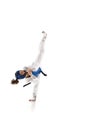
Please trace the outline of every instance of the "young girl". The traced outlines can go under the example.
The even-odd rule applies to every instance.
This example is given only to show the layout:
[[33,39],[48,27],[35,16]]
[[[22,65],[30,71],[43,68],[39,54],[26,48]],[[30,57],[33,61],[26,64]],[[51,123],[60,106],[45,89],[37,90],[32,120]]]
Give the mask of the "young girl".
[[44,43],[46,39],[47,35],[43,30],[42,34],[43,32],[43,37],[40,44],[40,48],[39,53],[35,61],[31,66],[32,67],[25,67],[25,69],[16,71],[15,75],[16,79],[14,81],[14,79],[10,82],[13,84],[18,84],[19,82],[19,80],[26,78],[28,83],[23,86],[24,87],[32,82],[34,82],[35,86],[34,87],[33,95],[33,99],[28,100],[31,101],[36,101],[37,88],[38,88],[40,74],[44,74],[42,75],[47,76],[42,70],[39,66],[40,66],[41,61],[44,51]]

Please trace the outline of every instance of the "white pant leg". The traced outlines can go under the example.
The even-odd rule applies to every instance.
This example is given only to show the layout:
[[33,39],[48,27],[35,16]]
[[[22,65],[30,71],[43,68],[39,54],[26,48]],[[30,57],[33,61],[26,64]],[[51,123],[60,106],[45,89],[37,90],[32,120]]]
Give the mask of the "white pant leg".
[[43,37],[40,43],[39,52],[39,53],[35,61],[32,65],[32,68],[36,68],[40,66],[41,61],[44,51],[44,45],[47,35],[44,31],[43,33]]
[[39,77],[35,79],[34,79],[33,83],[34,83],[33,96],[34,97],[36,98],[38,89],[39,81]]

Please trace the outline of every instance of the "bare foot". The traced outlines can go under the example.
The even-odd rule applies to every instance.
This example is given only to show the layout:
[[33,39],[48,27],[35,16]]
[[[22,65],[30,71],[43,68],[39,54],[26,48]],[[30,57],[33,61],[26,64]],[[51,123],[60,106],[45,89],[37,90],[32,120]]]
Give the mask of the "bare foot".
[[36,101],[36,97],[35,95],[33,99],[29,99],[29,101],[35,102]]
[[29,101],[34,102],[37,100],[35,99],[29,99]]

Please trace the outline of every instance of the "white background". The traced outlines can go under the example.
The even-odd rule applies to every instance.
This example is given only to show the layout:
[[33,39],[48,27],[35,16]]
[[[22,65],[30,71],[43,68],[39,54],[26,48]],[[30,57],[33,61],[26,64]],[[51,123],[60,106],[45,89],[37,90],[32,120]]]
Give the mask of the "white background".
[[[87,130],[87,5],[86,0],[25,0],[0,0],[0,130],[36,130],[34,129],[41,130]],[[42,60],[41,66],[48,75],[49,76],[45,77],[41,76],[38,92],[37,102],[34,107],[28,100],[32,95],[33,85],[28,86],[24,88],[22,86],[26,81],[21,81],[19,85],[14,86],[10,84],[11,79],[13,79],[15,71],[24,67],[24,66],[31,65],[37,55],[38,51],[39,44],[42,37],[41,33],[43,30],[47,32],[48,36],[45,45],[45,52],[44,56]]]

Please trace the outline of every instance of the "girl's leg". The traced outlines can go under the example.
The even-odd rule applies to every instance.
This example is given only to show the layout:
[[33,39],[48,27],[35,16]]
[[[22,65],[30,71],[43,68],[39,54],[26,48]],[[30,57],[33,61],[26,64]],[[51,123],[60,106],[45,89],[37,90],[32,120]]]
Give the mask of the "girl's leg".
[[40,43],[39,53],[35,61],[32,65],[32,68],[36,68],[40,66],[41,61],[44,51],[44,45],[47,35],[43,30],[42,34],[43,32],[43,37]]
[[39,82],[39,78],[37,79],[35,79],[34,84],[33,97],[33,99],[28,100],[30,101],[36,101],[37,94]]

